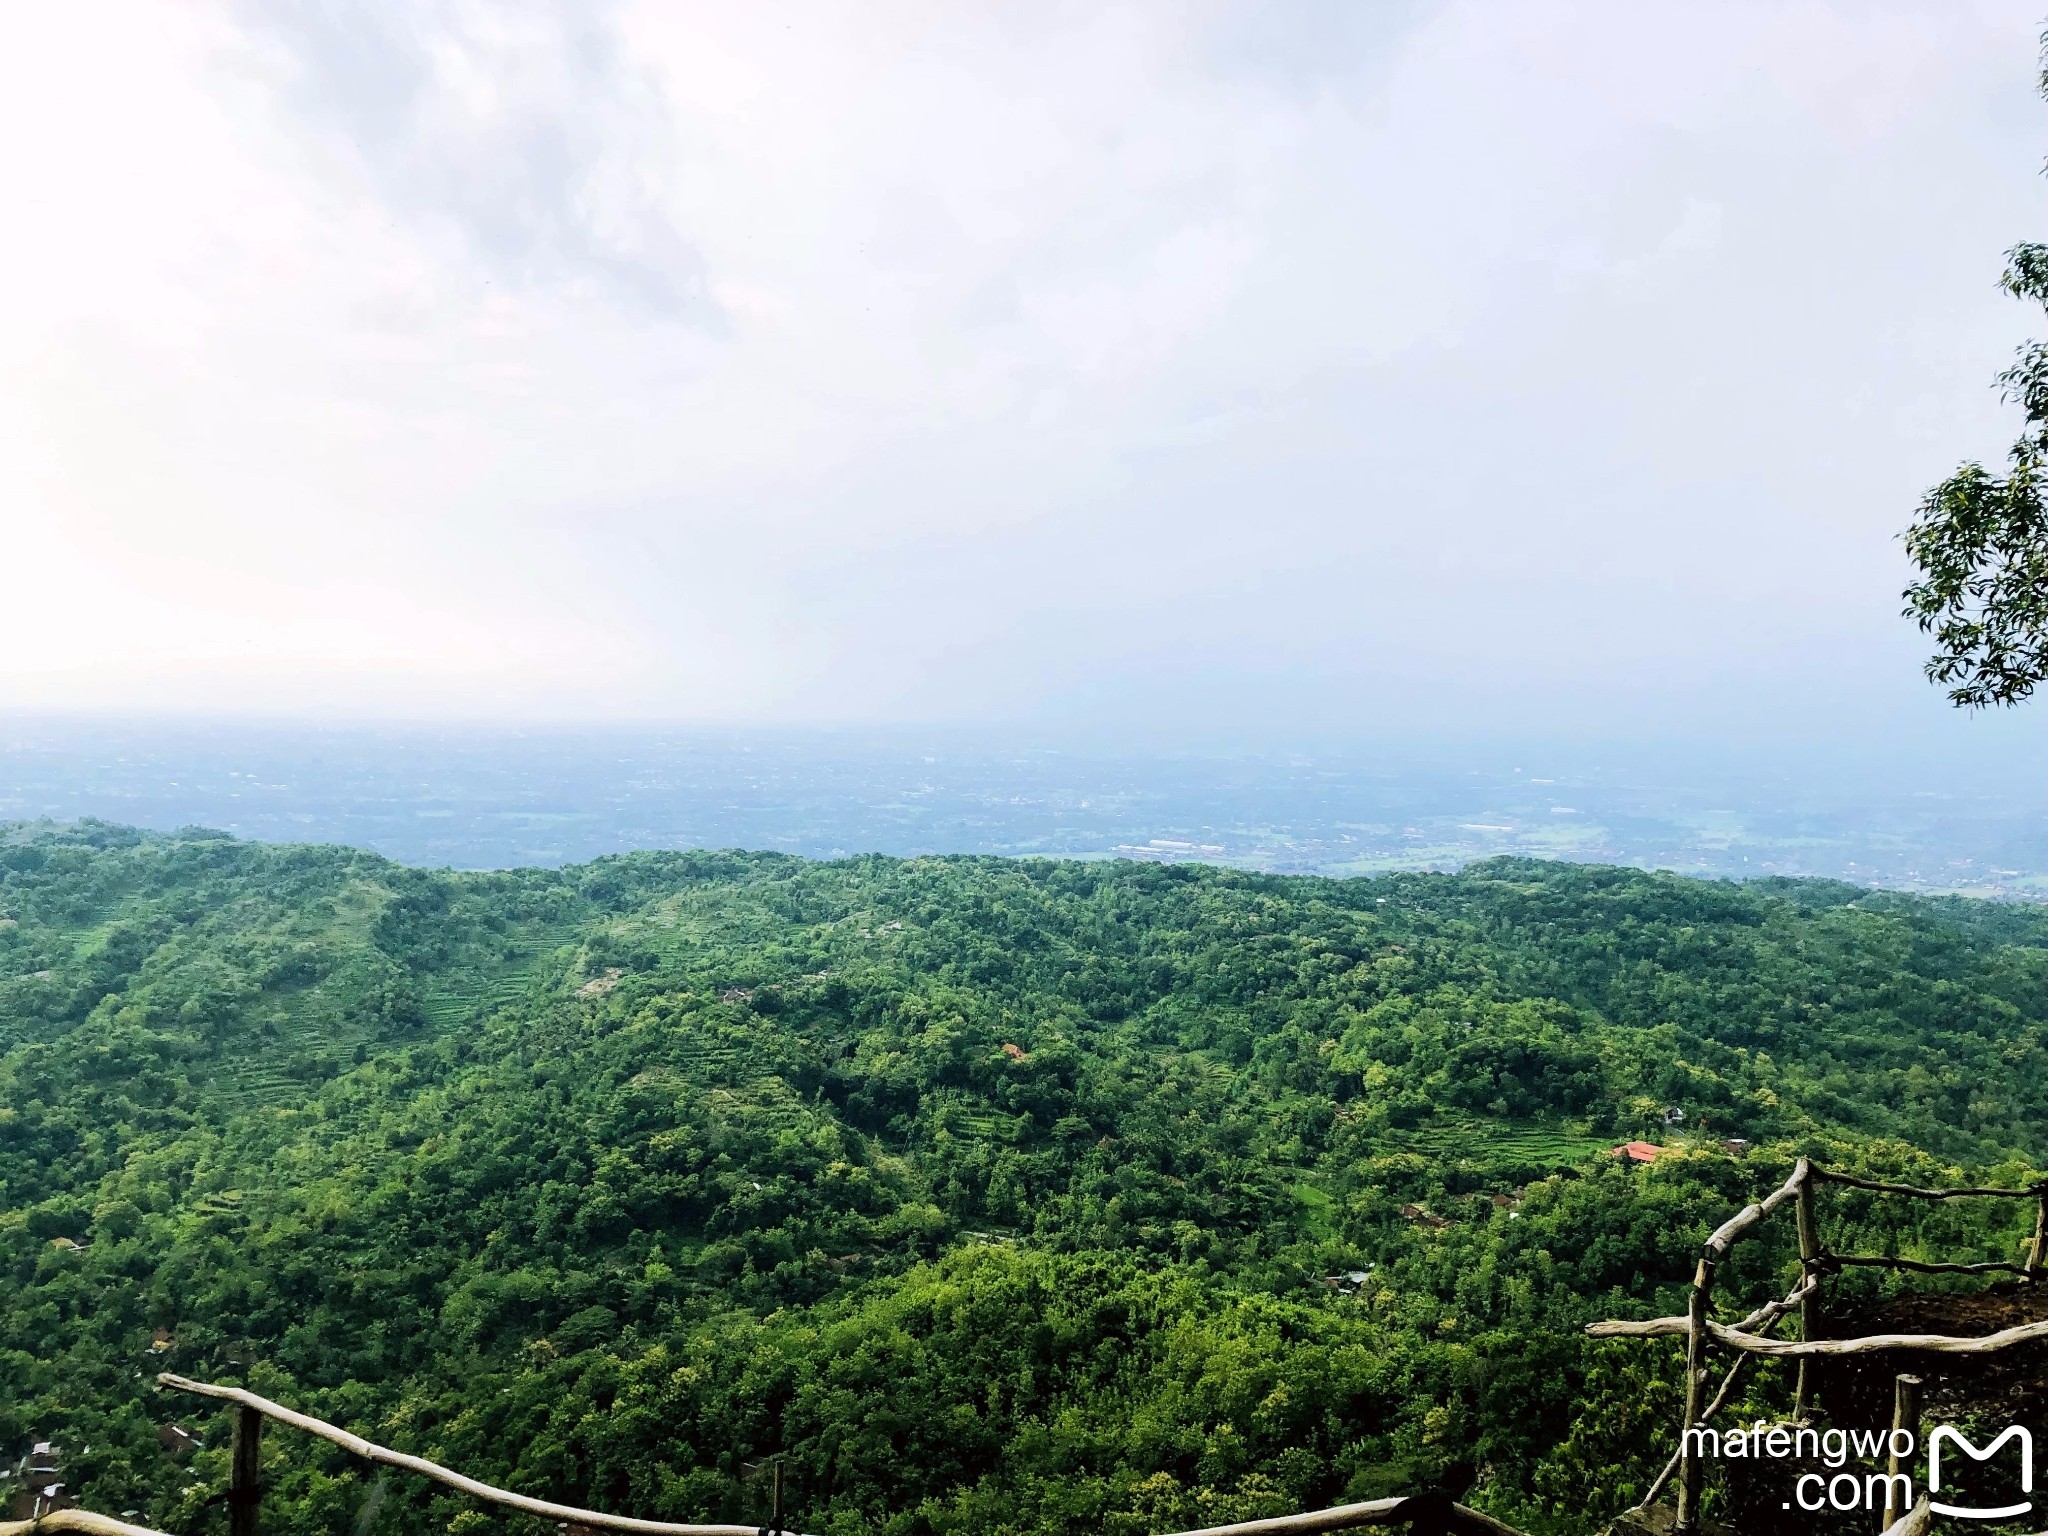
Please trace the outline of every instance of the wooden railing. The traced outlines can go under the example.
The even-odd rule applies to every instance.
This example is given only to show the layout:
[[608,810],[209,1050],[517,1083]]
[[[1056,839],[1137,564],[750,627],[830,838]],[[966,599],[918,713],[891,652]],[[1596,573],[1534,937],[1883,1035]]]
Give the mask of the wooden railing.
[[638,1519],[541,1500],[489,1485],[422,1458],[378,1445],[322,1420],[294,1411],[246,1389],[191,1380],[171,1373],[162,1373],[157,1380],[166,1387],[236,1404],[232,1430],[229,1491],[230,1536],[255,1536],[261,1492],[259,1470],[262,1424],[268,1418],[328,1441],[366,1461],[421,1475],[483,1501],[547,1519],[649,1536],[758,1536],[764,1527],[756,1525],[679,1523]]
[[[1727,1402],[1750,1355],[1796,1357],[1795,1416],[1804,1418],[1812,1401],[1808,1365],[1812,1358],[1908,1350],[1971,1355],[1992,1353],[2048,1337],[2048,1319],[1982,1335],[1886,1334],[1843,1339],[1823,1338],[1820,1323],[1820,1291],[1827,1276],[1848,1267],[1876,1267],[1916,1273],[2010,1273],[2037,1284],[2048,1274],[2048,1179],[2022,1187],[1929,1188],[1876,1181],[1826,1170],[1801,1157],[1783,1185],[1761,1201],[1744,1207],[1707,1237],[1698,1260],[1685,1316],[1597,1322],[1585,1330],[1594,1338],[1683,1336],[1686,1340],[1685,1397],[1678,1446],[1638,1507],[1651,1505],[1677,1473],[1676,1529],[1695,1529],[1704,1468],[1686,1433],[1709,1422]],[[1814,1194],[1823,1183],[1932,1201],[1982,1197],[2033,1200],[2036,1208],[2033,1236],[2024,1262],[1936,1263],[1893,1256],[1831,1253],[1820,1242]],[[1788,1202],[1794,1205],[1801,1279],[1785,1297],[1760,1307],[1732,1326],[1710,1317],[1714,1276],[1736,1242]],[[1738,1352],[1710,1401],[1706,1395],[1708,1347],[1711,1343]],[[1802,1335],[1796,1342],[1768,1337],[1779,1319],[1797,1311]]]
[[1881,1536],[1924,1536],[1931,1527],[1933,1516],[1930,1497],[1923,1495],[1912,1507],[1886,1526]]
[[[260,1453],[263,1420],[270,1419],[335,1444],[362,1460],[420,1475],[498,1507],[595,1529],[641,1533],[645,1536],[796,1536],[783,1530],[779,1497],[770,1525],[699,1524],[647,1520],[546,1501],[492,1486],[426,1459],[387,1448],[247,1390],[163,1373],[157,1379],[165,1387],[234,1404],[228,1497],[231,1536],[257,1536],[261,1498]],[[1406,1525],[1419,1536],[1522,1536],[1513,1527],[1437,1493],[1383,1499],[1178,1533],[1173,1536],[1308,1536],[1372,1526]],[[0,1526],[0,1536],[26,1536],[30,1532],[70,1530],[113,1536],[162,1536],[157,1533],[77,1510],[31,1522]]]
[[89,1511],[78,1509],[60,1509],[23,1521],[0,1521],[0,1536],[39,1536],[43,1533],[76,1532],[99,1536],[166,1536],[160,1532]]
[[[1406,1524],[1420,1536],[1522,1536],[1504,1523],[1438,1495],[1417,1495],[1339,1506],[1318,1511],[1206,1528],[1176,1536],[1304,1536],[1376,1526]],[[59,1510],[26,1521],[0,1522],[0,1536],[39,1536],[43,1533],[77,1532],[92,1536],[167,1536],[157,1531],[84,1510]],[[750,1536],[760,1536],[768,1527],[662,1526],[674,1530],[742,1529]],[[615,1519],[579,1509],[574,1518],[587,1525]],[[638,1526],[657,1525],[653,1522],[633,1522]]]

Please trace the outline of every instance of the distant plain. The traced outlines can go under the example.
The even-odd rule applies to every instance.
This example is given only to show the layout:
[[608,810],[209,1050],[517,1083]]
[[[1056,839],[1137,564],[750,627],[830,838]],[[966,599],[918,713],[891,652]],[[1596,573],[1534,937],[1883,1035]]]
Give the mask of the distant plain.
[[1502,852],[1667,869],[1708,876],[1812,875],[1900,889],[2048,899],[2048,779],[2020,754],[1942,762],[1904,752],[1565,745],[1497,740],[1424,747],[1354,743],[1267,752],[1046,743],[1027,732],[932,730],[804,731],[508,730],[18,721],[0,724],[0,820],[100,818],[162,829],[199,824],[266,841],[350,843],[414,865],[478,868],[557,865],[639,848],[746,847],[826,858],[861,852],[1190,859],[1279,872],[1349,875],[1396,869],[1451,869]]

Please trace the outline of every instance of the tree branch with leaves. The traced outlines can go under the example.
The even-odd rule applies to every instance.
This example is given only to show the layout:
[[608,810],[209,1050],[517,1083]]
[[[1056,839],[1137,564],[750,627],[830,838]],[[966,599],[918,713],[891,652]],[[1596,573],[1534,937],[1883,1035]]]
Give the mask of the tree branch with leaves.
[[[2048,483],[2048,343],[2033,341],[2022,346],[2015,363],[1998,377],[2005,399],[2023,406],[2028,428],[2011,450],[2007,475],[1995,476],[1978,462],[1966,463],[1928,493],[1903,541],[1922,577],[1905,589],[1906,611],[1938,646],[1925,671],[1959,707],[2009,705],[2025,700],[2048,675],[2048,503],[2044,503],[2044,483]],[[2001,284],[2009,293],[2048,305],[2048,245],[2025,244],[2013,249]]]
[[[1907,613],[1937,645],[1924,670],[1959,708],[2011,705],[2028,698],[2048,676],[2048,504],[2044,504],[2044,481],[2048,481],[2048,343],[2033,340],[2020,347],[2015,362],[1996,379],[2005,400],[2022,406],[2027,427],[2010,452],[2008,472],[2001,478],[1973,460],[1928,492],[1903,540],[1920,576],[1903,592]],[[2048,244],[2024,243],[2009,251],[2001,285],[2008,294],[2048,306]],[[2048,37],[2044,37],[2042,92],[2048,97]]]

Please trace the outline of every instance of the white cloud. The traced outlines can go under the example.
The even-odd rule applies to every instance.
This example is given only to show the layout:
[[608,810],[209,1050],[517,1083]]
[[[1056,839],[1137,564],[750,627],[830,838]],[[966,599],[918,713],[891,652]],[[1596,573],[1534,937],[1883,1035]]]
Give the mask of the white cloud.
[[1916,644],[1895,616],[1898,529],[1923,484],[2008,430],[1985,383],[2031,319],[1991,288],[2000,249],[2037,231],[2043,108],[2030,98],[2033,15],[2020,5],[1751,3],[1710,8],[1555,0],[1368,8],[491,6],[30,10],[0,60],[0,172],[26,214],[0,261],[0,532],[10,557],[0,704],[854,718],[1035,714],[1402,717],[1457,710],[1558,710],[1591,721],[1716,698],[1911,697]]

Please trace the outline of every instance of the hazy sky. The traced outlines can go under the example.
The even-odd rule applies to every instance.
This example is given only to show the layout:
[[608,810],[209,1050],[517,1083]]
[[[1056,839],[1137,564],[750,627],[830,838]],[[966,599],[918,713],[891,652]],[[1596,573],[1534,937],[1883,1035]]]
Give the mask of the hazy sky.
[[1994,287],[2005,247],[2042,236],[2048,109],[2032,93],[2040,3],[1490,0],[1433,4],[550,4],[15,6],[0,70],[0,707],[780,721],[1003,720],[1411,731],[1476,720],[1613,733],[1673,727],[1964,730],[1917,675],[1923,646],[1899,615],[1900,531],[1924,487],[1966,456],[1998,457],[2016,425],[1988,384],[2017,341],[2048,326]]

